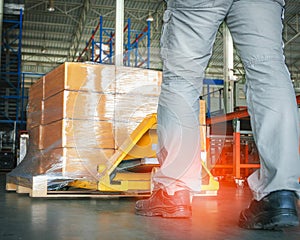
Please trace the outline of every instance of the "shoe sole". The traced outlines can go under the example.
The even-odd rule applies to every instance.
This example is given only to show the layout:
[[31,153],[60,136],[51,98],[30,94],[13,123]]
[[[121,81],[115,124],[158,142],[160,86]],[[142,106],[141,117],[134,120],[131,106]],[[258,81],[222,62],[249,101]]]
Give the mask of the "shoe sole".
[[147,211],[136,209],[136,214],[139,215],[151,217],[154,216],[161,216],[164,218],[190,218],[192,215],[191,208],[186,206],[178,206],[175,208],[159,208],[151,209]]
[[276,213],[275,213],[271,218],[269,213],[262,214],[253,219],[248,221],[244,214],[242,212],[241,218],[242,218],[239,222],[239,226],[246,229],[253,229],[257,230],[261,229],[266,230],[279,230],[284,228],[295,227],[299,226],[299,220],[297,214],[294,210],[290,209],[286,209],[281,211]]
[[294,215],[281,215],[279,216],[273,217],[269,223],[265,224],[264,223],[263,229],[270,230],[279,230],[283,228],[296,227],[299,225],[298,217]]

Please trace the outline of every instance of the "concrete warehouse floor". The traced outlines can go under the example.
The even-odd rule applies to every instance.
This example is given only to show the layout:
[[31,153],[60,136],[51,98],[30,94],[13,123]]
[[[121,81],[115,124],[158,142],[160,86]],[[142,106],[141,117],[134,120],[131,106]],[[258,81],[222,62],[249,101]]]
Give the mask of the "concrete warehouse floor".
[[55,199],[31,198],[26,194],[20,194],[13,192],[5,192],[5,173],[0,173],[0,240],[33,240],[37,239],[48,240],[80,240],[133,239],[156,239],[161,240],[174,239],[178,240],[217,239],[237,240],[290,239],[300,240],[300,227],[281,231],[255,231],[241,229],[236,225],[240,211],[248,205],[251,195],[248,188],[239,189],[233,184],[222,182],[217,197],[199,197],[193,200],[193,217],[189,219],[165,219],[158,217],[153,218],[134,215],[135,198],[92,199],[88,198],[80,199]]

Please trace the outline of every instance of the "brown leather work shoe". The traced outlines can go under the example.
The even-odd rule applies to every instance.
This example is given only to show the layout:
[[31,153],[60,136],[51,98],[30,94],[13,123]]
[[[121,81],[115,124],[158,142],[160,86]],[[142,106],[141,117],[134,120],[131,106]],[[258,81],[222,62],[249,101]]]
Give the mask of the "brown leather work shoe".
[[192,213],[190,199],[190,192],[187,190],[176,191],[174,195],[169,195],[161,189],[153,192],[149,199],[137,201],[135,209],[137,215],[150,216],[161,216],[167,218],[187,218],[191,217]]

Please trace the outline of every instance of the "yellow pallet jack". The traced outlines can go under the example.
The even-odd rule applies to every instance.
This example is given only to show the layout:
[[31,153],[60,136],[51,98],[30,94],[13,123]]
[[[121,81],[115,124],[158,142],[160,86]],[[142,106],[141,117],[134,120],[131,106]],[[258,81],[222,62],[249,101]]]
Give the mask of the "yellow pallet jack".
[[[151,193],[152,187],[153,185],[151,181],[153,172],[155,172],[159,165],[156,158],[156,153],[157,135],[156,131],[157,121],[157,114],[150,114],[143,120],[109,160],[105,165],[98,165],[99,178],[98,182],[92,182],[80,180],[77,180],[71,183],[70,186],[80,188],[95,190],[102,192],[118,193],[122,192],[126,194],[139,193],[144,194]],[[202,174],[203,176],[201,190],[201,195],[216,195],[219,188],[219,182],[215,180],[215,179],[206,166],[206,165],[202,160]]]

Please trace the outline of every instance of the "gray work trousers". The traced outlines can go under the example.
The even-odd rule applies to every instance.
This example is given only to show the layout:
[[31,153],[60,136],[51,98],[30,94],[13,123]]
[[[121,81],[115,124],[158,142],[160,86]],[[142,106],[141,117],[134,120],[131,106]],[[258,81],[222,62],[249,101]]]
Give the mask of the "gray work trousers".
[[212,54],[212,49],[218,29],[221,23],[225,21],[232,35],[234,43],[244,65],[246,77],[246,92],[248,111],[251,118],[251,124],[255,140],[260,154],[261,168],[248,177],[249,186],[253,192],[254,199],[259,200],[271,192],[283,189],[294,190],[300,195],[300,186],[298,182],[300,175],[299,144],[299,125],[297,108],[295,96],[289,73],[285,63],[283,52],[282,32],[283,28],[282,21],[284,5],[284,0],[169,0],[164,15],[164,22],[161,40],[161,55],[164,63],[163,72],[163,80],[158,109],[158,133],[159,141],[157,155],[162,167],[154,174],[153,179],[156,186],[165,188],[171,194],[182,189],[188,189],[194,192],[200,192],[201,183],[200,144],[199,127],[199,97],[201,93],[205,69]]

